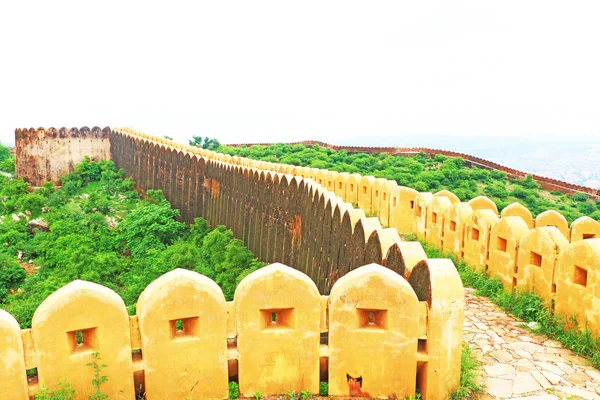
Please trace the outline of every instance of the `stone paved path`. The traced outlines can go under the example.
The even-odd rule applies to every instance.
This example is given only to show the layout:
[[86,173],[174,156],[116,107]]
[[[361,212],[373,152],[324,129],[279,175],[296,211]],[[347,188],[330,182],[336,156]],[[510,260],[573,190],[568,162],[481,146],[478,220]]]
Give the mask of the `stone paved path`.
[[465,297],[467,305],[465,311],[464,336],[463,340],[468,343],[482,367],[479,372],[481,381],[486,387],[479,399],[507,398],[516,398],[532,400],[553,399],[600,399],[600,371],[592,367],[589,362],[566,349],[557,341],[545,338],[521,327],[524,323],[508,315],[486,298],[473,295],[474,289],[465,288]]

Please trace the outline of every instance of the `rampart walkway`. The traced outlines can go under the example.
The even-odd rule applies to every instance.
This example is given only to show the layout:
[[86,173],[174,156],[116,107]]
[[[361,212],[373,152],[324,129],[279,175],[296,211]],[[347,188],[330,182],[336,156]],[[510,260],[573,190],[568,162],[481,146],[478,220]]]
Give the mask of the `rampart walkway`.
[[600,399],[600,371],[592,367],[589,362],[563,347],[559,342],[540,336],[523,327],[523,322],[508,315],[486,298],[473,295],[475,289],[465,288],[465,296],[466,302],[463,341],[469,344],[481,366],[479,373],[481,382],[487,386],[479,399],[505,398],[548,399]]

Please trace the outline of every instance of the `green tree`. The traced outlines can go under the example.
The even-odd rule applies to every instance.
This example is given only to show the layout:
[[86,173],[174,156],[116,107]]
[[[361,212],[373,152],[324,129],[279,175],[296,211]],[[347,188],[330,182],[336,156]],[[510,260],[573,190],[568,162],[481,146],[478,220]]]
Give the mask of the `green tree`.
[[220,143],[217,139],[213,138],[197,136],[193,136],[191,140],[188,141],[190,146],[194,146],[203,148],[204,149],[215,150],[220,147]]

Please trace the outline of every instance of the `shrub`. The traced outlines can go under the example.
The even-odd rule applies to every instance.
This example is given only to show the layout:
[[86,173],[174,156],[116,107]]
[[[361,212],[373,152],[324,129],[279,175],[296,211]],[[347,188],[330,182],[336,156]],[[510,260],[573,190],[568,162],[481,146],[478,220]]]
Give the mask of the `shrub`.
[[588,196],[586,194],[578,192],[572,195],[572,200],[576,202],[585,202],[588,200]]

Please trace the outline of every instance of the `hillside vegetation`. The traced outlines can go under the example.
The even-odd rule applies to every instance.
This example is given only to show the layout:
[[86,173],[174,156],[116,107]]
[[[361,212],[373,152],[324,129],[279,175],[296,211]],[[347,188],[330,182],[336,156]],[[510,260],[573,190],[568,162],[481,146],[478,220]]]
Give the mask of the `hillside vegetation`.
[[465,161],[460,158],[451,158],[440,155],[430,158],[422,154],[411,157],[401,156],[389,156],[385,153],[368,154],[364,153],[349,153],[345,150],[337,151],[331,149],[314,146],[277,144],[270,146],[233,147],[222,145],[216,151],[228,154],[266,161],[343,172],[356,173],[394,180],[400,185],[410,187],[421,192],[429,191],[434,192],[444,189],[452,191],[464,202],[481,195],[487,196],[494,201],[500,210],[514,202],[518,202],[527,207],[534,216],[546,210],[554,209],[562,213],[570,223],[579,217],[586,215],[600,221],[600,201],[596,202],[581,193],[571,196],[557,192],[544,191],[530,176],[524,179],[508,179],[506,173],[499,171],[490,171],[474,167],[470,168],[465,166]]
[[[146,286],[161,275],[175,268],[183,268],[193,270],[209,277],[220,285],[227,299],[231,301],[237,283],[249,273],[263,266],[239,240],[233,238],[231,231],[222,226],[212,230],[204,219],[198,218],[189,226],[179,221],[179,211],[173,209],[160,191],[148,191],[143,199],[134,189],[134,182],[123,178],[123,170],[117,170],[112,161],[92,162],[85,160],[69,175],[62,178],[63,186],[57,189],[49,182],[34,192],[24,180],[0,176],[0,258],[0,307],[15,316],[23,328],[29,327],[36,308],[48,295],[73,280],[81,279],[101,284],[114,290],[123,298],[130,313],[135,313],[135,302]],[[21,252],[22,260],[17,257]]]

